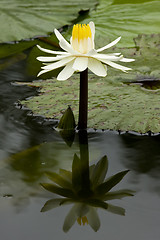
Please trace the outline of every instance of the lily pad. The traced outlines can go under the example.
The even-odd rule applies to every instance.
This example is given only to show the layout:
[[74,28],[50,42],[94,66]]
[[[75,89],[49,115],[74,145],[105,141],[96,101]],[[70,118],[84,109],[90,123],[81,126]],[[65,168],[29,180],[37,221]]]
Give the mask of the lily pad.
[[[131,85],[125,85],[119,82],[115,83],[115,82],[106,81],[106,79],[97,79],[93,78],[89,83],[89,112],[88,127],[101,128],[101,129],[130,130],[144,133],[149,131],[156,132],[160,132],[160,106],[159,108],[160,91],[148,91],[143,89],[139,86]],[[73,76],[71,81],[60,83],[56,80],[49,80],[38,82],[34,82],[33,85],[38,87],[42,87],[42,91],[45,93],[22,102],[24,104],[37,114],[43,115],[48,118],[54,118],[59,119],[69,104],[71,105],[76,119],[78,119],[78,78]]]
[[28,1],[24,0],[9,0],[5,1],[0,1],[0,23],[1,21],[0,30],[1,34],[0,38],[0,42],[13,41],[29,38],[39,35],[45,35],[53,31],[54,28],[59,28],[65,25],[70,24],[73,20],[77,18],[79,11],[87,9],[94,8],[97,2],[96,0],[87,0],[89,1],[81,0],[63,0],[59,1],[55,0],[48,0],[47,2],[43,0],[32,0]]
[[160,1],[148,0],[135,1],[131,0],[100,0],[99,4],[95,10],[91,11],[88,18],[84,21],[87,23],[90,21],[94,21],[96,26],[96,36],[98,48],[99,47],[103,46],[106,39],[113,40],[117,37],[122,36],[122,39],[118,46],[123,47],[125,46],[130,47],[134,46],[133,38],[140,34],[146,34],[159,33],[160,19],[159,8],[160,10]]

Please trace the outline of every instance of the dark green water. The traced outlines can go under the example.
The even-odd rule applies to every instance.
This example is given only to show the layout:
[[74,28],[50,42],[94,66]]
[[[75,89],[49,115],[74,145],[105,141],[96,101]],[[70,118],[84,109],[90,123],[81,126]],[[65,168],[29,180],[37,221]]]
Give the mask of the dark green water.
[[[40,211],[46,201],[57,196],[45,190],[40,186],[40,182],[50,182],[44,175],[45,170],[56,171],[61,167],[70,171],[74,154],[79,152],[78,136],[77,132],[72,147],[68,146],[61,137],[59,133],[54,130],[54,122],[50,121],[45,121],[43,118],[32,116],[29,110],[17,109],[14,103],[18,100],[37,94],[36,90],[28,87],[17,87],[14,83],[17,81],[27,81],[23,71],[26,62],[22,62],[22,64],[15,64],[0,73],[0,177],[0,235],[2,240],[9,240],[14,239],[18,240],[67,239],[89,239],[129,240],[159,240],[160,232],[159,226],[160,212],[160,205],[159,207],[160,196],[160,135],[154,135],[150,136],[146,135],[141,136],[133,133],[119,133],[111,131],[88,131],[88,143],[90,164],[95,162],[100,159],[103,155],[107,155],[109,164],[107,176],[110,176],[120,171],[131,169],[125,178],[114,189],[131,189],[136,191],[135,196],[125,198],[121,200],[113,200],[109,203],[125,208],[126,212],[126,216],[120,216],[98,208],[98,212],[101,223],[99,231],[95,233],[89,225],[81,226],[75,223],[68,233],[64,233],[62,229],[63,223],[66,216],[72,205],[59,207],[45,213],[41,213]],[[44,143],[36,150],[32,149],[30,153],[23,154],[17,157],[13,157],[9,158],[12,154],[17,153],[37,145]]]

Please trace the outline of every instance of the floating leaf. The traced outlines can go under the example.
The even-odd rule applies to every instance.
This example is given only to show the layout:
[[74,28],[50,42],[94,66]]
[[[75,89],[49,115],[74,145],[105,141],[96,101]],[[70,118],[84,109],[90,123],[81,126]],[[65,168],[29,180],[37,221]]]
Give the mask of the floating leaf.
[[12,42],[13,43],[6,43],[0,44],[0,58],[4,58],[9,56],[12,55],[19,53],[37,44],[38,44],[38,40],[34,39],[36,40],[25,41],[21,41],[16,43]]
[[94,21],[96,25],[96,36],[98,47],[102,47],[106,41],[107,37],[109,42],[119,36],[122,36],[122,40],[117,44],[122,47],[126,46],[129,47],[134,47],[133,38],[139,34],[146,33],[146,34],[159,33],[160,19],[159,8],[160,10],[160,1],[151,0],[151,1],[146,0],[140,1],[132,1],[134,0],[127,1],[121,0],[117,1],[109,0],[108,1],[104,0],[100,0],[100,2],[96,9],[91,12],[88,17],[85,21],[87,23],[90,21]]
[[24,0],[18,1],[20,0],[13,0],[9,1],[0,1],[0,23],[1,21],[0,30],[1,34],[0,38],[0,42],[12,41],[24,39],[33,37],[39,35],[45,35],[53,31],[54,28],[59,28],[65,25],[70,24],[78,16],[78,12],[83,9],[83,10],[93,8],[98,1],[92,0],[87,1],[81,0],[67,0],[69,1],[63,0],[59,1],[55,0],[49,0],[46,2],[43,0],[32,0],[28,1]]
[[[134,131],[144,133],[151,131],[156,133],[160,131],[160,120],[159,116],[160,112],[159,101],[160,95],[160,91],[148,91],[137,85],[126,85],[119,82],[111,82],[108,75],[108,79],[92,78],[89,83],[89,104],[88,123],[88,127],[94,128],[119,130],[128,131]],[[45,93],[30,99],[22,101],[22,103],[32,110],[36,114],[57,119],[61,117],[61,112],[68,104],[72,105],[76,121],[78,118],[78,79],[74,75],[71,79],[61,84],[56,80],[49,80],[42,82],[34,82],[32,86],[42,87],[41,92],[45,92]]]

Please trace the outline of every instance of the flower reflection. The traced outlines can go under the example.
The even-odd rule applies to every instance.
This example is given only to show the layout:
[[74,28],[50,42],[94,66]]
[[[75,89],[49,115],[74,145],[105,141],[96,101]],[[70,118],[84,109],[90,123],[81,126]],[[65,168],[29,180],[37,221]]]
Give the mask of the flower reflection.
[[125,215],[125,211],[123,208],[109,204],[107,201],[114,199],[120,199],[129,196],[133,196],[133,191],[126,189],[115,191],[109,192],[113,187],[119,183],[128,172],[128,170],[120,172],[106,179],[105,179],[108,168],[108,163],[107,156],[103,156],[97,163],[90,166],[88,166],[89,174],[89,181],[87,185],[87,178],[86,181],[86,185],[84,182],[84,172],[86,172],[87,164],[85,164],[88,158],[87,151],[82,153],[85,153],[85,157],[83,154],[83,159],[81,159],[82,155],[80,153],[80,159],[75,153],[72,165],[72,171],[69,171],[62,169],[59,170],[59,174],[52,172],[47,172],[47,177],[55,183],[43,183],[41,184],[45,189],[59,195],[63,197],[59,198],[56,198],[48,200],[40,211],[44,212],[50,210],[56,207],[68,204],[74,204],[65,219],[63,227],[64,232],[67,232],[73,225],[77,221],[81,225],[89,224],[94,231],[98,231],[100,224],[100,220],[97,212],[98,208],[100,208],[119,215]]
[[100,220],[98,215],[97,210],[96,208],[82,203],[75,203],[69,212],[65,219],[63,227],[64,232],[67,232],[72,226],[75,222],[77,219],[78,224],[81,225],[89,224],[92,228],[95,232],[96,231],[99,229],[100,225]]

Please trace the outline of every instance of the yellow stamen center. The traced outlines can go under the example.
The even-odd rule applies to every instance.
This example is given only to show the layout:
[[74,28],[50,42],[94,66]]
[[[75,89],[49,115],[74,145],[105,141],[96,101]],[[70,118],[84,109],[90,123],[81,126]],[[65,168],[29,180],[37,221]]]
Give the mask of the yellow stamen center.
[[73,26],[72,35],[72,43],[71,41],[72,46],[74,49],[75,50],[83,54],[84,54],[88,53],[92,48],[93,50],[93,44],[91,28],[90,28],[89,24],[77,24]]
[[81,217],[80,219],[80,216],[77,220],[77,221],[79,225],[83,224],[83,226],[86,224],[88,224],[88,220],[86,216]]
[[89,24],[85,25],[87,24],[81,24],[83,25],[79,24],[77,24],[73,26],[72,34],[72,38],[73,40],[78,39],[78,43],[79,42],[84,39],[86,38],[87,40],[88,36],[90,39],[92,36],[91,30]]

